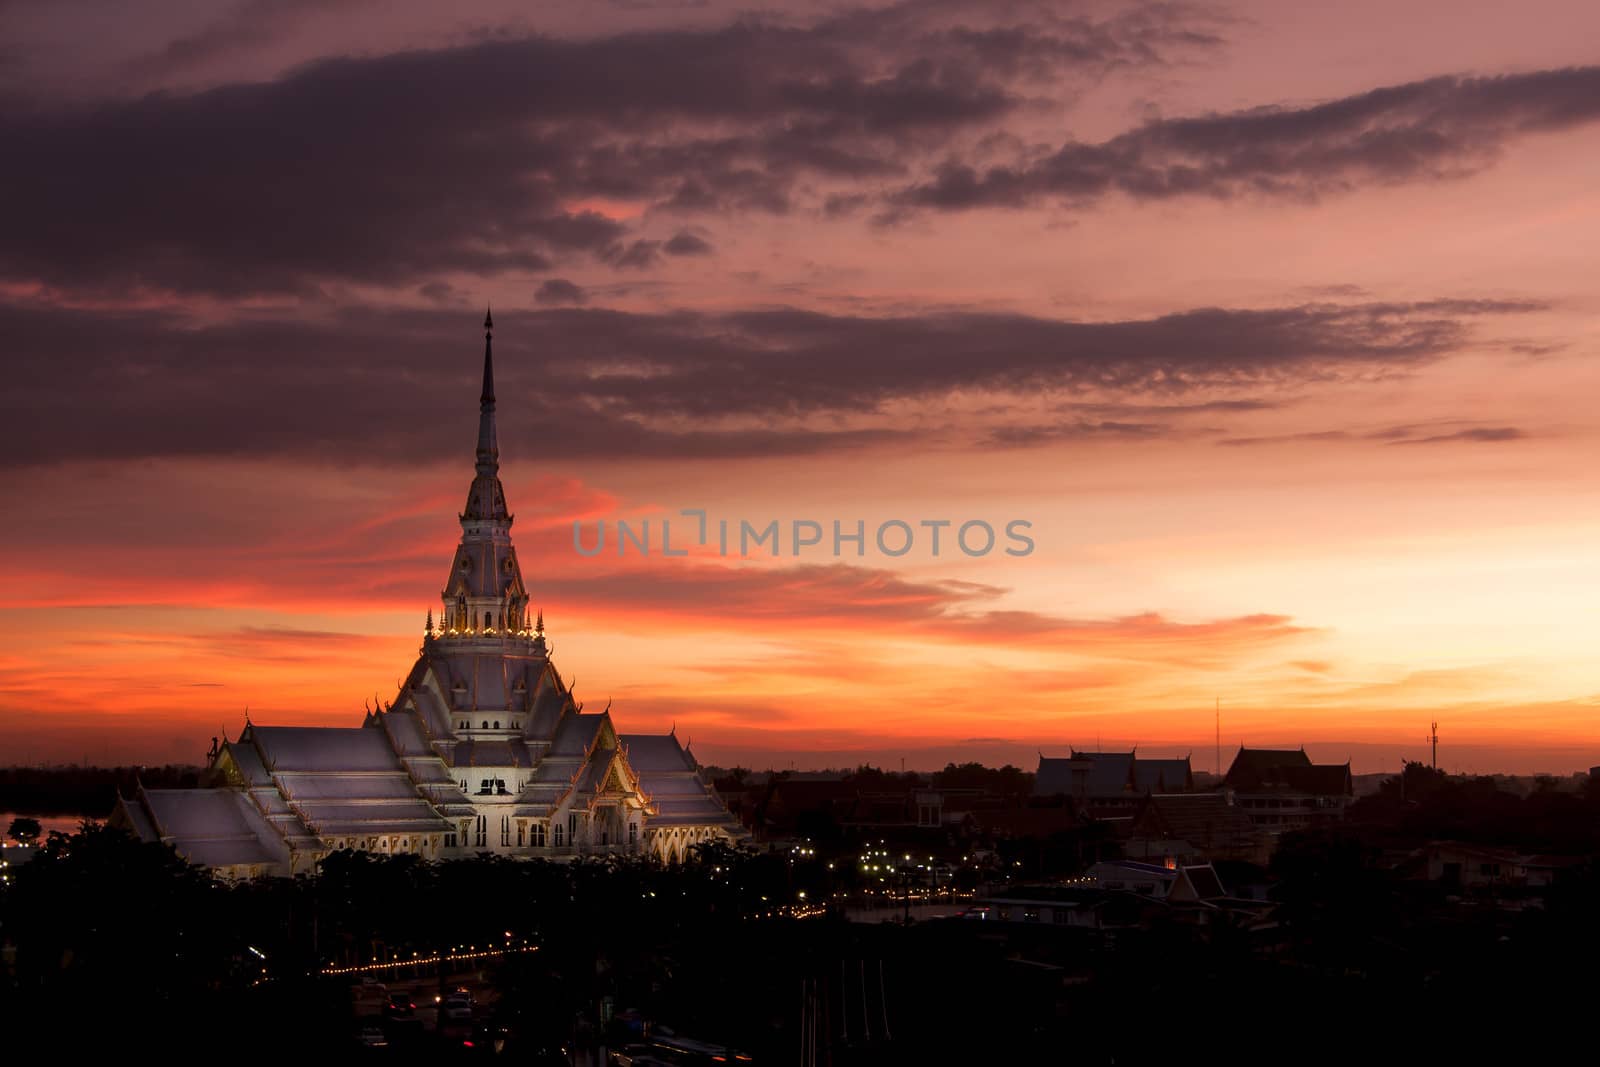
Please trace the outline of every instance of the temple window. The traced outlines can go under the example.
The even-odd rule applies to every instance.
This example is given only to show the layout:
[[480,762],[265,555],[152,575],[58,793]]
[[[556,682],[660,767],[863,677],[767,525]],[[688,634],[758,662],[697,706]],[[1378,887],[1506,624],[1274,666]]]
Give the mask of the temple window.
[[638,832],[638,824],[634,822],[630,822],[628,826],[628,842],[630,846],[637,844]]
[[488,612],[485,612],[484,617],[484,629],[487,630],[491,629],[492,625],[492,614]]
[[526,829],[526,825],[523,821],[519,820],[516,827],[517,837],[516,843],[519,848],[525,846]]
[[476,822],[476,828],[475,843],[477,847],[482,847],[486,845],[487,839],[487,817],[483,815],[478,815]]
[[563,826],[559,823],[553,824],[553,846],[559,848],[563,846]]
[[499,730],[500,724],[498,720],[493,721],[493,729]]
[[543,823],[535,822],[531,828],[530,844],[534,847],[538,848],[542,848],[546,846],[546,828]]
[[510,847],[511,832],[510,821],[509,816],[504,816],[501,821],[501,841],[502,847]]

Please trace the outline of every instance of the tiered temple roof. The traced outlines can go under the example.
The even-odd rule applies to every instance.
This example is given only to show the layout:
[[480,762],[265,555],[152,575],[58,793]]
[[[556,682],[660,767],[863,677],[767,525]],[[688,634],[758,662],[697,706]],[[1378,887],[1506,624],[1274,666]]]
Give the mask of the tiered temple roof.
[[483,850],[583,849],[596,845],[680,858],[700,841],[741,836],[743,831],[701,777],[696,762],[674,734],[617,736],[609,712],[585,713],[551,661],[540,612],[535,620],[509,531],[513,522],[500,479],[490,320],[486,318],[484,369],[474,476],[461,518],[462,537],[444,586],[438,625],[430,612],[419,655],[393,701],[369,711],[360,727],[340,728],[247,725],[238,738],[214,748],[211,789],[142,791],[120,802],[115,820],[146,839],[166,841],[189,860],[240,874],[299,872],[334,848],[413,852],[431,858]]
[[1353,796],[1353,781],[1349,764],[1314,764],[1303,750],[1248,749],[1241,746],[1224,779],[1225,786],[1240,793],[1252,794],[1281,793],[1320,796]]
[[1085,800],[1109,801],[1158,793],[1186,792],[1193,789],[1193,777],[1189,758],[1150,759],[1138,756],[1136,752],[1090,752],[1073,749],[1067,758],[1041,757],[1035,778],[1034,794],[1039,796],[1066,795]]

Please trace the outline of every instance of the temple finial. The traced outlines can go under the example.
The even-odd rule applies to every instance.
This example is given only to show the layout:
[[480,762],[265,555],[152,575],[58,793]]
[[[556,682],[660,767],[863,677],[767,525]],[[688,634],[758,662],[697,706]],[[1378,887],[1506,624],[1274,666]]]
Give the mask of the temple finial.
[[544,634],[545,627],[542,606],[537,613],[536,625],[535,629],[537,634],[542,637]]
[[486,311],[485,346],[479,424],[475,460],[475,478],[471,487],[466,508],[462,515],[463,520],[511,522],[505,503],[503,488],[498,478],[499,456],[496,428],[496,411],[492,346],[492,333],[488,327],[493,320]]
[[492,317],[486,310],[485,327],[485,348],[483,389],[480,398],[480,404],[484,411],[492,413],[495,400],[493,376],[492,351]]
[[425,627],[425,635],[431,636],[434,630],[433,615],[430,607],[427,612]]

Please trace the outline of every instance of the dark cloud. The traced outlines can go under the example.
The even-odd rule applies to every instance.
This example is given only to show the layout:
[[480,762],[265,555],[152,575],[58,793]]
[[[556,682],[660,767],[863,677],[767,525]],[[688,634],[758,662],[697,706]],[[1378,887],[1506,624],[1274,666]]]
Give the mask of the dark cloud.
[[970,583],[914,580],[882,568],[842,564],[807,564],[751,568],[685,561],[682,566],[611,572],[593,570],[541,582],[540,593],[581,613],[624,618],[648,627],[657,614],[682,622],[698,618],[718,625],[779,619],[798,627],[830,624],[857,630],[872,628],[958,642],[966,646],[1030,647],[1131,660],[1211,668],[1259,648],[1291,641],[1312,632],[1286,616],[1261,613],[1184,624],[1153,612],[1106,618],[1069,617],[1040,612],[991,608],[1008,590]]
[[1340,430],[1331,431],[1311,431],[1288,434],[1222,438],[1215,443],[1227,447],[1246,447],[1265,446],[1312,442],[1339,442],[1359,439],[1356,435]]
[[931,179],[911,185],[897,196],[900,206],[954,210],[988,206],[1017,207],[1048,199],[1079,203],[1118,192],[1143,200],[1189,195],[1228,197],[1252,193],[1307,197],[1363,184],[1451,178],[1473,173],[1491,163],[1511,142],[1529,134],[1573,128],[1600,120],[1600,66],[1487,77],[1443,77],[1380,89],[1307,107],[1266,107],[1210,116],[1155,120],[1100,144],[1069,142],[1046,155],[990,165],[950,159]]
[[690,256],[709,255],[715,250],[709,242],[698,236],[687,231],[680,231],[662,246],[662,250],[668,255],[681,256]]
[[[1474,319],[1531,310],[1535,305],[1507,302],[1434,301],[1411,304],[1314,305],[1254,310],[1203,309],[1143,320],[1074,323],[1012,314],[963,312],[871,318],[792,310],[636,313],[582,308],[498,312],[496,341],[503,442],[511,455],[658,457],[795,454],[884,443],[922,433],[886,414],[891,402],[909,400],[938,405],[963,395],[1125,394],[1129,407],[1150,412],[1205,408],[1216,391],[1291,386],[1332,378],[1392,374],[1468,345]],[[0,304],[8,387],[0,396],[0,462],[15,465],[66,459],[185,455],[283,455],[340,462],[407,463],[453,454],[471,434],[477,391],[476,312],[350,308],[316,317],[259,315],[226,322],[197,321],[166,311],[104,311]],[[1173,415],[1106,416],[1086,422],[1128,437]]]
[[[1220,445],[1234,447],[1304,443],[1340,442],[1395,445],[1421,445],[1457,442],[1503,442],[1524,440],[1529,434],[1517,427],[1489,427],[1475,426],[1453,430],[1444,427],[1452,423],[1394,426],[1367,432],[1357,432],[1342,430],[1311,431],[1280,435],[1226,438],[1216,441]],[[1460,425],[1460,420],[1450,420],[1455,425]]]
[[198,30],[172,40],[153,53],[131,64],[129,74],[137,79],[178,75],[239,54],[246,54],[283,39],[301,22],[319,14],[338,13],[371,5],[371,0],[245,0]]
[[540,285],[535,294],[535,299],[538,303],[547,305],[562,304],[581,304],[586,302],[586,293],[581,287],[565,279],[553,278],[547,280]]
[[607,250],[604,257],[610,264],[619,269],[645,270],[653,266],[660,260],[661,241],[640,239],[625,245],[619,244]]
[[1459,442],[1504,442],[1524,440],[1528,435],[1522,430],[1515,427],[1482,427],[1435,435],[1397,440],[1394,444],[1419,445]]
[[[1466,343],[1472,317],[1531,310],[1535,305],[1509,302],[1438,301],[1411,304],[1313,305],[1261,310],[1199,309],[1141,321],[1071,322],[1013,314],[957,312],[870,318],[785,309],[710,314],[630,315],[608,311],[532,325],[578,336],[577,347],[634,362],[632,367],[588,368],[583,389],[599,404],[656,416],[799,415],[821,411],[873,411],[889,399],[942,395],[955,390],[1107,389],[1176,396],[1209,386],[1237,387],[1320,375],[1341,367],[1379,374],[1448,352]],[[590,346],[591,331],[606,337],[603,346]]]
[[1162,436],[1171,431],[1167,424],[1077,420],[1057,423],[1003,426],[990,431],[984,444],[1000,447],[1028,447],[1077,440],[1116,438],[1148,438]]
[[[133,287],[219,293],[312,293],[338,281],[414,285],[440,273],[547,269],[559,253],[591,254],[622,269],[650,267],[661,250],[653,239],[584,206],[592,198],[640,202],[679,212],[790,209],[797,185],[812,178],[847,183],[907,176],[905,161],[948,146],[954,136],[998,124],[1027,101],[1009,83],[1024,72],[1083,81],[1112,66],[1157,62],[1163,49],[1205,47],[1176,14],[1144,20],[1061,19],[1046,4],[1020,4],[973,15],[929,0],[792,27],[750,19],[711,29],[650,31],[581,39],[497,38],[441,50],[323,59],[268,81],[93,104],[14,106],[0,117],[6,164],[0,171],[0,277],[85,290]],[[298,0],[256,0],[155,58],[179,68],[206,61],[306,16],[312,9]],[[668,254],[701,251],[679,236]]]

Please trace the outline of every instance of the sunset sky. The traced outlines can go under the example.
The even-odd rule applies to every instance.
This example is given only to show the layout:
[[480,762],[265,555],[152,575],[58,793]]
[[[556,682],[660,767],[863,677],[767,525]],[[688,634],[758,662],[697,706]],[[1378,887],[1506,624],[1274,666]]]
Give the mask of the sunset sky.
[[[0,761],[201,762],[211,736],[255,722],[353,726],[374,697],[393,698],[445,580],[474,458],[484,305],[493,305],[502,468],[525,578],[577,697],[631,731],[677,729],[704,762],[784,766],[1033,762],[1073,745],[1183,754],[1212,770],[1218,700],[1225,761],[1238,744],[1297,746],[1365,773],[1423,756],[1432,719],[1449,769],[1569,772],[1600,763],[1600,361],[1600,5],[1585,2],[1101,3],[613,3],[0,0],[0,478],[7,520],[0,528]],[[731,520],[867,524],[868,552],[676,557],[575,553],[572,522],[659,521],[691,507]],[[878,553],[870,531],[885,520],[1030,521],[1033,554]]]

